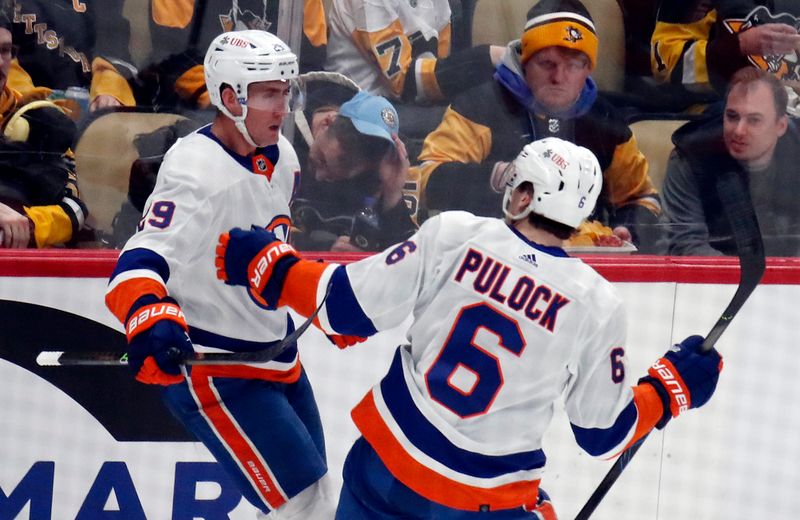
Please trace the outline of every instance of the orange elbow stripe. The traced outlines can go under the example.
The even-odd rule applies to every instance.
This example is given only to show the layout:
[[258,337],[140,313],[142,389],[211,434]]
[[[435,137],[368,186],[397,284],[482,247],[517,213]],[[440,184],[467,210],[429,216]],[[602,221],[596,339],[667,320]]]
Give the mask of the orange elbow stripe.
[[120,322],[124,323],[133,304],[137,299],[146,294],[153,294],[159,299],[167,296],[167,291],[165,286],[161,283],[153,279],[147,278],[134,278],[120,283],[107,293],[105,300],[106,305],[112,313]]
[[638,415],[637,425],[632,438],[622,450],[626,449],[650,432],[662,417],[663,411],[663,405],[661,399],[652,385],[645,383],[641,383],[633,388],[634,400]]
[[289,269],[286,277],[279,301],[279,305],[287,305],[304,317],[308,317],[315,311],[317,304],[316,298],[318,286],[323,273],[330,264],[302,259]]
[[480,487],[457,481],[437,472],[413,458],[404,448],[384,422],[376,406],[373,394],[371,391],[352,411],[352,418],[364,437],[378,454],[383,462],[395,477],[419,494],[435,502],[457,509],[468,511],[479,511],[482,505],[490,505],[492,510],[517,508],[527,504],[535,503],[538,493],[539,479],[518,481],[493,487]]

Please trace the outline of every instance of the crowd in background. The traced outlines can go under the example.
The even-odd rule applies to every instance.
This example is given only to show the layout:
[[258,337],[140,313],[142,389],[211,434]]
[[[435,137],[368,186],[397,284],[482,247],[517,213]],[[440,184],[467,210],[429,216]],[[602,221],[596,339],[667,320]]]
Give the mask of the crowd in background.
[[[800,186],[794,177],[800,153],[800,4],[793,0],[585,0],[450,0],[366,2],[362,0],[264,0],[3,0],[0,4],[0,112],[3,133],[0,178],[0,247],[121,247],[135,231],[165,152],[175,141],[211,121],[214,115],[203,75],[203,55],[214,36],[229,30],[263,29],[283,37],[301,59],[296,108],[283,129],[299,154],[301,173],[292,208],[292,241],[301,249],[317,251],[378,251],[411,235],[425,219],[441,211],[457,209],[500,217],[503,170],[528,141],[557,136],[592,150],[603,168],[604,184],[597,210],[566,245],[568,250],[703,255],[735,255],[731,231],[715,189],[715,177],[725,169],[746,178],[769,256],[800,256],[800,205],[795,203]],[[643,120],[686,121],[674,134],[657,135],[668,155],[664,175],[655,173],[656,158],[643,149],[632,123]],[[118,116],[118,131],[109,126],[100,141],[90,129],[112,114]],[[494,6],[496,17],[475,15],[486,1]],[[621,19],[624,35],[610,33],[608,21]],[[156,120],[141,115],[176,114],[173,120]],[[499,40],[487,42],[478,37],[493,31]],[[614,60],[615,44],[622,60]]]

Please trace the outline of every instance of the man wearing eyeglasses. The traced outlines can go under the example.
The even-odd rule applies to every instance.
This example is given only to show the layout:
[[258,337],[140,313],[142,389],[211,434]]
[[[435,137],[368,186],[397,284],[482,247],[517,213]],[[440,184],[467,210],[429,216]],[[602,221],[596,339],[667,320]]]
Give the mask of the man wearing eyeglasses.
[[0,248],[17,248],[40,247],[68,244],[74,240],[89,212],[79,197],[71,146],[75,133],[75,125],[60,108],[48,101],[33,101],[8,85],[8,78],[15,52],[12,39],[11,21],[6,13],[0,12],[0,127],[2,134],[0,141]]

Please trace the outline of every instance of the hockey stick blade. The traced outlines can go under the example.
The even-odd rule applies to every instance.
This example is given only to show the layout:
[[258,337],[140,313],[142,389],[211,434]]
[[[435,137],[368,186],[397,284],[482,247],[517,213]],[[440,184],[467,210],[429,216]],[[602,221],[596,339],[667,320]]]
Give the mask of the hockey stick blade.
[[[719,176],[717,183],[717,191],[732,231],[740,266],[740,275],[738,287],[732,299],[704,340],[701,350],[705,352],[713,348],[719,338],[729,325],[757,286],[764,274],[766,262],[762,238],[749,194],[742,178],[735,172],[728,172]],[[587,520],[628,465],[648,436],[647,434],[621,454],[577,515],[574,520]]]
[[[294,343],[308,328],[321,310],[327,299],[330,289],[329,285],[323,298],[319,305],[311,315],[296,329],[281,341],[261,350],[250,352],[220,353],[193,353],[189,355],[182,355],[181,363],[188,365],[235,365],[247,363],[265,363],[274,359]],[[126,353],[118,352],[82,352],[42,351],[37,356],[36,361],[39,366],[123,366],[128,364]]]

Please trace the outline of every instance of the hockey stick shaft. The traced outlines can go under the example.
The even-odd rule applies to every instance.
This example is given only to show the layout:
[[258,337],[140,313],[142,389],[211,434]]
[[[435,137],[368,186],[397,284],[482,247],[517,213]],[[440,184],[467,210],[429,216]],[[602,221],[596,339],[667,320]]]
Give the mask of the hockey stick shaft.
[[[319,305],[311,315],[296,329],[282,340],[264,349],[251,352],[219,353],[193,353],[188,355],[180,354],[182,363],[186,365],[230,365],[248,363],[265,363],[274,359],[293,344],[307,329],[313,322],[324,305],[330,292],[330,284]],[[81,352],[43,351],[36,357],[37,364],[41,366],[123,366],[128,364],[127,354],[116,352]]]
[[[765,270],[765,255],[761,236],[748,191],[739,175],[733,171],[720,175],[717,184],[717,191],[732,231],[740,264],[740,277],[737,289],[732,299],[704,340],[701,350],[705,352],[711,350],[759,283]],[[648,436],[645,435],[621,454],[577,515],[574,520],[587,520],[628,465]]]

